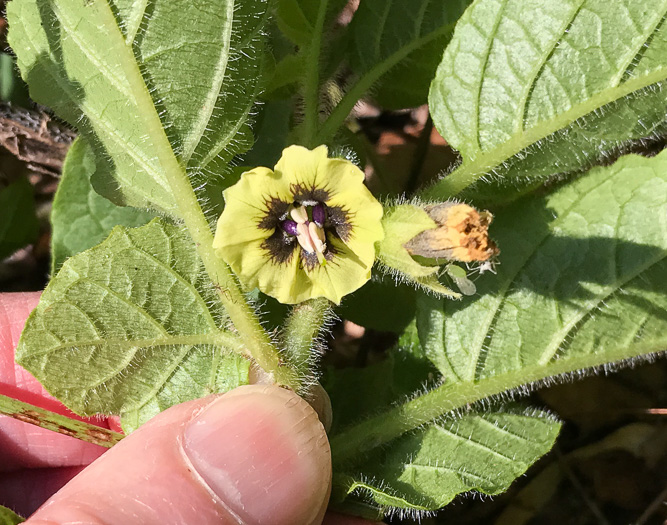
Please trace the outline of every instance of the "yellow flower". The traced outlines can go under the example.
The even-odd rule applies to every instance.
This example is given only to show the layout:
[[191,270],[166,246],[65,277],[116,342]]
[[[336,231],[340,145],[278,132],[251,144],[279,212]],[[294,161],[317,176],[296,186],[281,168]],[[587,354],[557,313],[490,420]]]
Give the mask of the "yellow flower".
[[326,145],[310,150],[300,146],[287,147],[273,170],[260,166],[242,174],[240,181],[224,191],[225,208],[218,222],[214,243],[216,254],[228,263],[245,286],[250,289],[255,287],[283,303],[292,304],[318,297],[325,297],[338,304],[343,296],[361,287],[369,278],[375,258],[375,244],[385,236],[381,225],[382,207],[363,184],[364,173],[348,160],[328,158]]

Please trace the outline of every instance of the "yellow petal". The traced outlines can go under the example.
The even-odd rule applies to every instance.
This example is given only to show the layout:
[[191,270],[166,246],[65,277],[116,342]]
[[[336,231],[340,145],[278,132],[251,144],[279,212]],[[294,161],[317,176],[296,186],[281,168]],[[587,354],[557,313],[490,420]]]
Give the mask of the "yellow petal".
[[218,249],[226,245],[236,245],[255,240],[267,238],[274,232],[260,227],[261,221],[266,217],[269,210],[269,205],[272,199],[278,199],[284,202],[291,202],[291,196],[288,188],[284,181],[268,168],[259,167],[244,173],[237,183],[224,191],[225,209],[218,222],[213,247]]
[[361,258],[366,259],[374,257],[375,251],[374,244],[383,239],[384,233],[381,223],[383,208],[363,183],[365,174],[353,164],[342,159],[327,159],[325,166],[327,174],[327,186],[330,196],[326,204],[331,207],[337,207],[346,212],[348,221],[351,226],[349,238],[342,238],[348,247]]
[[275,166],[275,173],[282,176],[287,185],[300,185],[307,189],[320,188],[323,186],[323,181],[319,179],[320,175],[319,165],[326,161],[328,151],[326,146],[320,146],[312,150],[306,148],[301,146],[293,145],[283,150],[283,154]]
[[[300,146],[290,146],[284,150],[274,172],[266,168],[256,168],[243,174],[239,182],[225,191],[225,209],[219,220],[214,243],[217,254],[227,262],[246,287],[254,287],[284,303],[293,304],[317,297],[325,297],[338,304],[345,295],[361,287],[369,278],[375,258],[375,245],[384,235],[381,223],[382,207],[363,184],[364,174],[354,164],[342,159],[327,159],[327,146],[321,146],[312,151]],[[281,261],[267,247],[267,238],[272,247],[278,242],[277,252],[282,244],[282,237],[271,237],[280,226],[276,209],[287,211],[286,206],[294,201],[297,191],[313,200],[324,202],[330,212],[334,211],[344,219],[344,234],[340,240],[330,230],[326,236],[326,243],[332,249],[333,257],[327,257],[327,263],[305,268],[302,249],[295,240],[292,256]],[[316,234],[320,231],[313,225],[312,237],[324,242]]]
[[336,252],[334,258],[325,265],[317,266],[307,273],[312,284],[311,297],[325,297],[338,305],[344,296],[355,291],[369,280],[373,263],[373,258],[363,260],[344,243],[337,239],[329,240]]

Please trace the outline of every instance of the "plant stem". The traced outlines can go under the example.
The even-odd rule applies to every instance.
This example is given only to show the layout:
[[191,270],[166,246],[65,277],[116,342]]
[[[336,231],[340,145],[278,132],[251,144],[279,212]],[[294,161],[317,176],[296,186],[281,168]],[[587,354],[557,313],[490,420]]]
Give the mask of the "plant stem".
[[[192,186],[185,167],[176,157],[155,107],[138,65],[129,48],[125,60],[127,67],[125,74],[129,86],[135,95],[138,107],[154,109],[144,114],[143,123],[148,136],[153,138],[156,156],[177,206],[176,214],[183,220],[202,260],[213,285],[217,288],[219,297],[247,349],[260,367],[270,374],[278,384],[297,390],[300,385],[295,371],[283,365],[277,349],[273,344],[267,332],[263,329],[257,316],[246,300],[234,275],[224,261],[217,257],[213,249],[213,234]],[[103,11],[107,16],[106,24],[110,27],[116,27],[116,23],[112,10]],[[122,38],[121,33],[113,33],[118,38]]]
[[0,394],[0,413],[21,421],[35,425],[45,429],[76,438],[80,440],[109,448],[116,444],[125,437],[123,434],[59,414],[41,408],[4,395]]
[[319,123],[320,56],[322,39],[328,4],[328,0],[320,0],[316,21],[314,26],[312,43],[303,49],[305,61],[305,73],[303,86],[304,92],[304,120],[301,143],[305,146],[311,148],[321,143],[316,140],[316,136]]
[[628,348],[623,347],[613,354],[590,355],[586,354],[570,358],[553,361],[546,365],[536,364],[493,376],[466,382],[448,382],[420,396],[393,407],[384,412],[368,418],[344,430],[331,438],[332,459],[335,466],[353,462],[355,458],[364,457],[369,451],[458,409],[463,409],[478,401],[521,387],[525,391],[525,385],[533,385],[548,378],[605,365],[610,362],[629,360],[664,348],[664,341],[654,344],[637,344]]
[[179,211],[203,261],[207,273],[218,291],[220,299],[245,344],[258,365],[273,377],[278,384],[287,386],[294,390],[299,390],[300,384],[296,372],[291,368],[285,366],[277,350],[266,331],[262,327],[258,318],[241,291],[236,280],[227,264],[214,253],[213,246],[213,234],[188,179],[184,176],[169,176],[169,171],[167,171],[170,184],[174,192],[179,194]]
[[284,334],[284,347],[291,364],[297,368],[301,373],[307,373],[313,353],[313,342],[319,334],[323,324],[331,314],[332,303],[324,297],[306,301],[296,306],[292,309],[285,325]]
[[356,104],[381,77],[413,52],[435,39],[450,33],[454,30],[455,22],[438,30],[421,37],[402,47],[397,51],[376,64],[359,78],[357,82],[352,86],[323,123],[315,139],[315,144],[326,144],[343,124]]

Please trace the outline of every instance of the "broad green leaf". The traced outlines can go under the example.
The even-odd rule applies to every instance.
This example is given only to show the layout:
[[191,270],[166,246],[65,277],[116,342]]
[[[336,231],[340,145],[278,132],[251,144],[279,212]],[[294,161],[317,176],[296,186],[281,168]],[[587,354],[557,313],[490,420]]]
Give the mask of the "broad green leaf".
[[358,83],[368,90],[378,79],[382,79],[379,90],[375,95],[390,108],[410,107],[425,103],[429,86],[442,56],[442,51],[452,35],[457,20],[469,4],[471,0],[456,0],[445,2],[434,0],[363,0],[360,4],[350,25],[349,58],[352,69],[360,77]]
[[480,185],[463,194],[480,202],[492,200],[523,192],[551,175],[572,172],[589,166],[601,158],[627,146],[631,142],[666,130],[665,109],[667,97],[663,84],[667,76],[667,0],[566,0],[555,2],[548,0],[476,0],[461,18],[431,86],[429,102],[435,125],[448,142],[459,151],[463,159],[461,166],[425,193],[430,198],[443,198],[459,193],[481,178],[500,181],[488,187]]
[[[471,404],[510,391],[526,392],[526,386],[543,383],[554,377],[651,356],[667,347],[667,190],[667,152],[652,158],[624,156],[614,166],[592,169],[589,174],[542,199],[524,200],[498,214],[490,232],[502,249],[496,275],[487,273],[476,281],[481,297],[468,297],[456,302],[422,296],[418,299],[417,322],[420,342],[426,354],[443,375],[443,384],[338,431],[331,439],[333,459],[339,473],[349,473],[336,486],[371,488],[377,503],[396,506],[433,508],[448,501],[457,490],[499,490],[520,471],[497,469],[498,488],[483,484],[484,478],[475,486],[456,485],[451,474],[447,491],[434,498],[436,482],[421,482],[412,469],[398,466],[392,452],[395,443],[407,442],[403,457],[419,457],[423,449],[428,460],[418,464],[447,465],[453,456],[445,443],[434,448],[432,454],[412,439],[410,432],[453,411],[467,410]],[[525,414],[510,431],[525,436],[535,444],[533,460],[548,450],[557,430],[554,422]],[[388,479],[387,472],[372,474],[372,463],[359,463],[370,455],[381,459],[384,453],[391,457],[399,483],[379,485],[373,480]],[[474,419],[484,414],[475,409],[470,416]],[[469,431],[464,431],[475,442],[480,440]],[[517,462],[529,465],[530,456]]]
[[11,28],[9,37],[24,78],[29,82],[33,99],[49,106],[68,121],[79,126],[95,150],[98,164],[93,182],[97,190],[117,203],[142,207],[150,206],[176,215],[178,197],[170,181],[184,176],[184,168],[196,173],[212,169],[212,162],[220,157],[227,158],[247,146],[248,131],[244,125],[258,89],[263,42],[261,27],[265,19],[266,3],[261,0],[251,0],[240,3],[224,0],[213,6],[206,0],[158,0],[150,3],[138,0],[119,0],[112,5],[104,0],[66,0],[46,3],[36,0],[16,0],[8,9]]
[[62,176],[55,195],[51,215],[52,228],[51,245],[52,267],[51,274],[55,275],[66,259],[96,245],[105,239],[115,226],[137,227],[145,224],[152,219],[153,215],[145,211],[129,207],[119,207],[95,192],[90,182],[90,178],[95,171],[95,156],[83,138],[78,138],[72,145],[64,162]]
[[[541,412],[474,408],[459,416],[450,417],[386,444],[378,450],[372,451],[357,463],[343,465],[335,470],[333,496],[337,507],[345,511],[361,497],[372,501],[386,512],[392,508],[426,510],[435,510],[447,504],[458,494],[473,490],[490,494],[502,492],[537,459],[550,450],[561,426],[552,417]],[[330,396],[334,412],[330,434],[334,440],[351,424],[370,413],[377,413],[392,405],[402,404],[427,384],[437,384],[437,375],[421,351],[414,324],[402,336],[399,343],[384,361],[367,367],[327,371],[322,383]]]
[[450,502],[458,494],[473,491],[491,495],[503,492],[537,460],[552,448],[561,426],[551,415],[534,411],[523,413],[514,411],[478,411],[455,418],[448,418],[423,430],[399,439],[358,467],[360,474],[337,474],[334,478],[335,489],[370,497],[387,511],[394,509],[437,510]]
[[0,506],[0,525],[16,525],[25,521],[25,519],[15,513],[10,509],[1,505]]
[[476,282],[482,297],[469,298],[457,303],[422,299],[418,305],[421,340],[428,355],[455,389],[455,384],[476,384],[482,395],[485,383],[494,384],[489,394],[556,375],[643,355],[664,349],[667,342],[667,213],[667,152],[652,158],[626,156],[610,167],[594,169],[586,176],[544,199],[527,201],[498,214],[490,232],[502,250],[496,275],[486,274]]
[[227,316],[217,302],[192,242],[180,228],[156,219],[141,228],[127,229],[118,226],[104,243],[68,259],[43,293],[40,303],[28,319],[17,350],[17,361],[28,370],[55,396],[76,412],[82,414],[108,413],[121,414],[125,429],[130,430],[171,405],[211,393],[225,391],[246,382],[249,362],[241,356],[243,349],[238,338],[226,330]]
[[6,187],[0,190],[0,260],[26,245],[36,240],[38,233],[39,226],[35,211],[35,206],[32,186],[25,177],[21,177]]
[[317,34],[318,22],[320,28],[326,27],[345,5],[345,0],[277,0],[276,4],[277,22],[278,26],[285,36],[300,47],[308,47],[314,38],[320,39],[321,35]]

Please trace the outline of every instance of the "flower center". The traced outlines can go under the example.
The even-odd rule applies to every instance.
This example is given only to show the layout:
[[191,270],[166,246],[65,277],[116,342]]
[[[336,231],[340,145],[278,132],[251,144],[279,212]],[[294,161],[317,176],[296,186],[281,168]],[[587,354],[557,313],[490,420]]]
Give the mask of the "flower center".
[[326,239],[324,229],[324,225],[326,216],[324,206],[320,203],[301,205],[291,207],[289,211],[289,218],[282,221],[281,226],[286,233],[295,237],[303,250],[310,254],[316,254],[319,263],[322,265],[326,264],[324,253],[326,249]]

